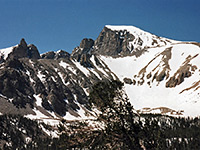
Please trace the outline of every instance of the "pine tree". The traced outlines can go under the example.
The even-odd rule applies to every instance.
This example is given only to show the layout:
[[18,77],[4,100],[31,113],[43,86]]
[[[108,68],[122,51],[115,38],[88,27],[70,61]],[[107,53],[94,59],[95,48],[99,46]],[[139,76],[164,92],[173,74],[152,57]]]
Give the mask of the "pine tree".
[[136,121],[136,115],[133,111],[133,108],[129,101],[128,97],[127,96],[123,90],[123,85],[124,84],[119,81],[113,80],[115,81],[104,81],[100,82],[93,86],[93,90],[90,94],[90,102],[102,112],[99,116],[99,119],[104,121],[106,125],[106,137],[104,138],[110,138],[107,140],[112,148],[116,148],[131,149],[137,150],[141,149],[140,141],[138,136],[140,131],[140,127]]

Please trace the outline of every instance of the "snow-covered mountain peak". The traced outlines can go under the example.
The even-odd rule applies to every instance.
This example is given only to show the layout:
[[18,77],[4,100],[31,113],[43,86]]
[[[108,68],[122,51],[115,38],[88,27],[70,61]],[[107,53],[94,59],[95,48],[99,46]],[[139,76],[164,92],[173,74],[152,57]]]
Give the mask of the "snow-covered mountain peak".
[[120,25],[122,26],[118,25],[105,25],[105,27],[110,29],[114,31],[125,31],[125,30],[131,33],[131,34],[135,34],[135,33],[139,35],[144,35],[142,34],[146,35],[145,34],[148,36],[152,36],[153,35],[149,33],[138,28],[134,26],[128,26]]
[[163,46],[168,45],[172,43],[177,43],[178,41],[173,40],[162,37],[157,36],[148,32],[142,30],[136,27],[132,26],[120,26],[106,25],[105,27],[113,31],[117,31],[118,32],[123,36],[123,34],[125,34],[129,33],[134,36],[134,39],[128,43],[130,47],[135,47],[135,49],[141,49],[145,48]]

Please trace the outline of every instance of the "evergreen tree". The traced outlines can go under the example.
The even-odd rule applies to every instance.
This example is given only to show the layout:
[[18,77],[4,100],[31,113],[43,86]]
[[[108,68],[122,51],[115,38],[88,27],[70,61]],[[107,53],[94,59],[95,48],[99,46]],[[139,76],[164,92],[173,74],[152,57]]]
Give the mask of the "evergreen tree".
[[131,104],[130,103],[128,98],[123,90],[123,85],[124,84],[119,81],[116,80],[112,81],[102,81],[93,86],[93,90],[90,94],[90,102],[102,112],[99,116],[99,119],[104,121],[106,125],[105,133],[106,133],[104,138],[109,138],[108,142],[113,147],[111,148],[135,149],[133,150],[141,149],[140,141],[138,136],[141,129],[136,120],[137,115],[133,112],[133,108]]

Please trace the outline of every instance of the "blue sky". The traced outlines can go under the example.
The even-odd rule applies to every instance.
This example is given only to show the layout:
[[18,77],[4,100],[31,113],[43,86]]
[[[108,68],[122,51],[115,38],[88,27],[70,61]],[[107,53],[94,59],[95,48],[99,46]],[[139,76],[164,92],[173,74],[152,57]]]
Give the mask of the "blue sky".
[[71,53],[74,48],[79,45],[80,41],[84,38],[91,38],[95,40],[105,25],[132,25],[157,35],[173,39],[187,41],[195,41],[200,42],[200,0],[0,0],[0,49],[18,44],[21,38],[25,38],[28,43],[32,43],[36,45],[41,53],[48,51],[63,49]]

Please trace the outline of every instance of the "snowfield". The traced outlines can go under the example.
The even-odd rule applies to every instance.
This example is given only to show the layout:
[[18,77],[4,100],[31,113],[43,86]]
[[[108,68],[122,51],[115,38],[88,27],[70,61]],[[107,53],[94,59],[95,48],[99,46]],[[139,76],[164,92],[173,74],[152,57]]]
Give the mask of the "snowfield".
[[[136,79],[136,84],[134,85],[125,84],[125,89],[131,102],[135,109],[140,110],[144,108],[155,108],[164,107],[181,112],[182,110],[182,116],[190,116],[194,117],[196,116],[200,116],[200,95],[199,85],[194,88],[189,88],[191,87],[200,80],[199,75],[200,77],[200,47],[196,45],[192,44],[179,43],[174,45],[169,45],[162,47],[150,48],[144,54],[137,58],[135,56],[131,56],[120,58],[116,58],[101,56],[99,58],[106,63],[111,70],[116,74],[121,81],[125,78]],[[145,68],[146,74],[156,72],[156,71],[161,72],[164,66],[163,61],[163,55],[159,55],[165,50],[171,47],[171,57],[168,61],[169,67],[169,75],[168,79],[164,78],[163,80],[159,82],[155,80],[153,81],[144,77],[144,83],[141,85],[137,84],[141,76],[140,72],[142,68]],[[167,80],[175,74],[181,66],[183,66],[188,61],[191,66],[198,67],[192,71],[192,75],[184,80],[181,84],[170,88],[166,88],[166,84]],[[146,83],[149,81],[150,85]]]

